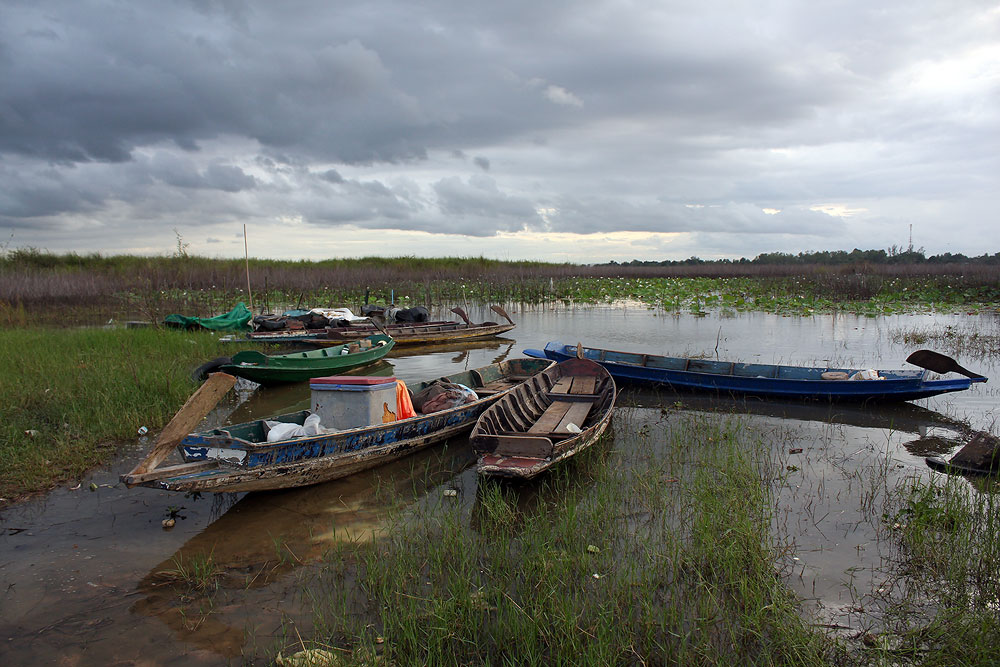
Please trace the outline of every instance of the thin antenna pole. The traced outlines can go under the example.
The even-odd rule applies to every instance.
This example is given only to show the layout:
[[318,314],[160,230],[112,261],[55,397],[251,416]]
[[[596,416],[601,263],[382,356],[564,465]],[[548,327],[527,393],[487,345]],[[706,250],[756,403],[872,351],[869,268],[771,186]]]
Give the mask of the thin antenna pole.
[[248,294],[250,309],[252,313],[254,308],[250,283],[249,265],[248,256],[248,249],[246,224],[243,225],[245,248],[246,274],[247,280]]

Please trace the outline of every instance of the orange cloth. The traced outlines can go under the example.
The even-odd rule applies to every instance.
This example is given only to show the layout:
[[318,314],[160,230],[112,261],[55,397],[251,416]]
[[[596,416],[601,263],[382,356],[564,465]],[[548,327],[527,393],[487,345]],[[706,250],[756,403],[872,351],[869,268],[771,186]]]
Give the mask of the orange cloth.
[[404,382],[400,380],[396,380],[397,415],[398,419],[404,419],[416,416],[416,413],[413,407],[409,392]]

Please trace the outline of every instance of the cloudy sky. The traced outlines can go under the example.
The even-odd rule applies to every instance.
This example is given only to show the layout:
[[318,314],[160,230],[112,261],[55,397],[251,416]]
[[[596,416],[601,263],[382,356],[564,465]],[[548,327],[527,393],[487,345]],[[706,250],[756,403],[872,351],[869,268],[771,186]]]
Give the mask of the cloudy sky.
[[930,254],[1000,252],[1000,2],[971,0],[766,0],[752,4],[736,0],[505,0],[337,0],[239,2],[235,0],[0,0],[0,248],[35,247],[52,251],[171,254],[182,241],[189,252],[209,256],[243,256],[245,227],[251,256],[310,259],[375,255],[466,256],[582,262],[755,256],[760,253],[905,247],[910,241]]

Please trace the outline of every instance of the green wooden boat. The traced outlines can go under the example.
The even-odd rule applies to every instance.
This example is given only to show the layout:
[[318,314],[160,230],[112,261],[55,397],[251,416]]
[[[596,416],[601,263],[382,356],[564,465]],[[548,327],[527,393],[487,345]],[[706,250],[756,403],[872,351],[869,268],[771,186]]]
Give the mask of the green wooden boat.
[[394,347],[394,340],[387,336],[378,334],[353,342],[331,347],[279,355],[266,355],[254,350],[242,351],[234,355],[229,363],[222,364],[213,369],[266,385],[303,381],[318,377],[337,374],[347,370],[369,365],[382,359]]

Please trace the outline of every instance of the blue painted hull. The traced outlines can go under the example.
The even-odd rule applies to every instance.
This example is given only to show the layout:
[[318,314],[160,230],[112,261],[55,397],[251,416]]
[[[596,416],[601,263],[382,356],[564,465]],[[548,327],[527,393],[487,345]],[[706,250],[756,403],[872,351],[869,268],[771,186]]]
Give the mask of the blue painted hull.
[[[849,376],[861,369],[830,368],[725,362],[700,359],[691,359],[590,348],[584,348],[584,356],[602,364],[617,381],[636,382],[668,386],[675,389],[704,391],[785,399],[813,399],[839,401],[903,401],[924,398],[944,393],[966,390],[975,382],[985,382],[987,378],[975,379],[970,378],[930,380],[926,370],[885,370],[878,373],[886,379],[872,380],[831,380],[821,378],[824,372],[846,372]],[[543,350],[524,350],[525,355],[561,361],[576,356],[576,347],[550,341]]]
[[[490,405],[529,377],[553,365],[549,360],[515,359],[450,376],[451,381],[466,384],[481,396],[473,402],[440,411],[389,422],[311,436],[268,442],[261,420],[187,435],[178,446],[184,464],[123,478],[128,486],[140,485],[182,492],[203,491],[217,492],[250,491],[297,487],[337,479],[393,460],[471,429],[478,418]],[[267,418],[272,421],[302,424],[309,412],[304,411]],[[419,387],[431,384],[425,381],[414,386]]]

